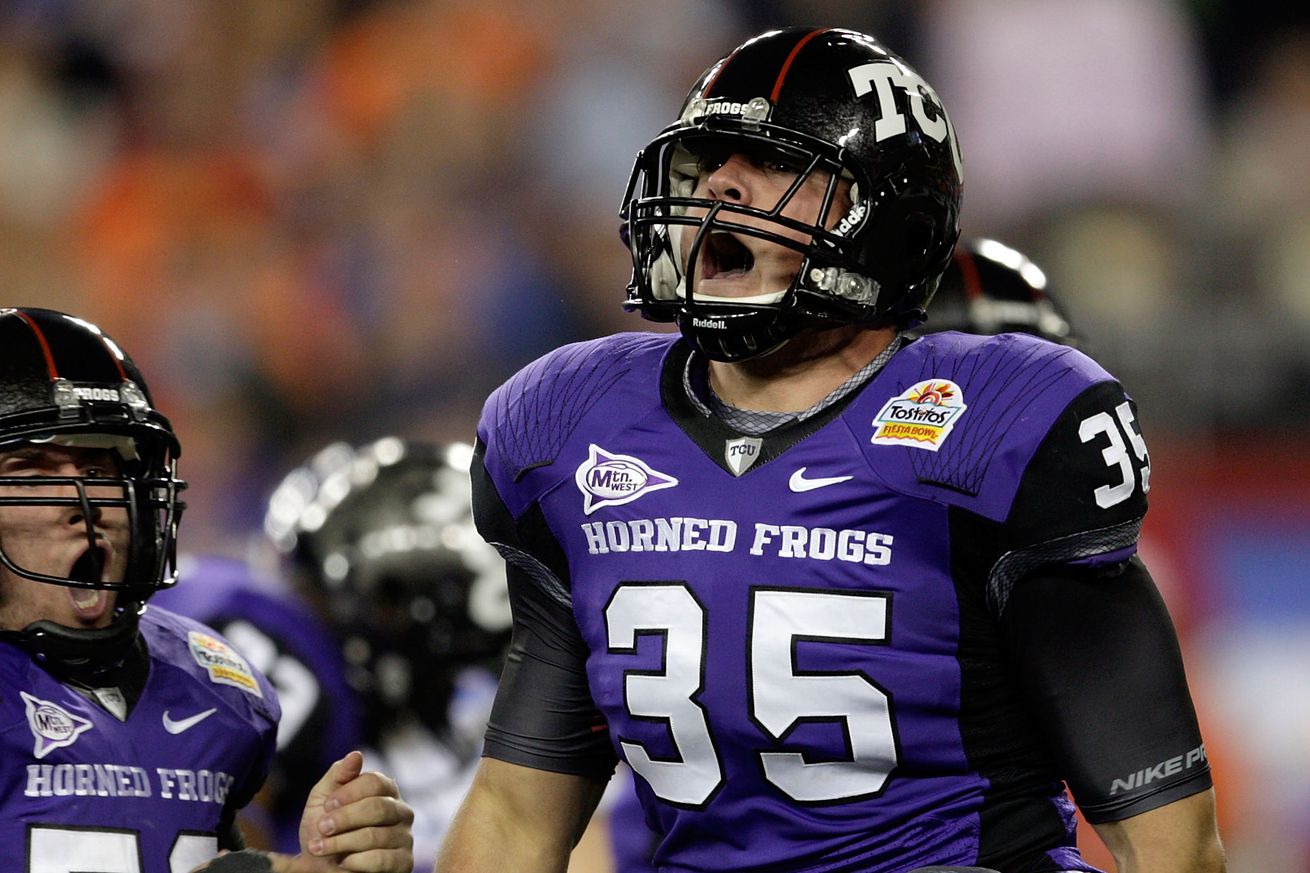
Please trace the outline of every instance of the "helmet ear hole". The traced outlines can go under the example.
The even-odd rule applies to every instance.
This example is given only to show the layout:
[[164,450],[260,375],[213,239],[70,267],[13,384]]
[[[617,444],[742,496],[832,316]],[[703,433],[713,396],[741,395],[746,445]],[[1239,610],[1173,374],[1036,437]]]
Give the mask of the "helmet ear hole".
[[876,279],[883,285],[902,286],[919,281],[933,271],[934,261],[941,260],[943,265],[950,252],[941,254],[942,240],[932,216],[921,210],[913,208],[913,204],[905,204],[906,208],[895,210],[894,214],[884,214],[870,240],[868,258],[873,267]]

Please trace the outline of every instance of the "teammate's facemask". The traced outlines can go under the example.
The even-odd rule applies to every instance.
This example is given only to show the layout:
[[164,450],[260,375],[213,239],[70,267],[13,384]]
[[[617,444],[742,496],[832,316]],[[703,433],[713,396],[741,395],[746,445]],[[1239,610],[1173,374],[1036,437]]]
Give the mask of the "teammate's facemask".
[[[150,595],[176,581],[175,557],[177,528],[184,505],[178,495],[187,486],[177,475],[178,442],[167,419],[154,408],[145,381],[131,359],[95,325],[53,310],[0,308],[0,454],[60,446],[109,451],[118,461],[94,476],[0,476],[0,505],[7,507],[62,507],[81,520],[87,548],[65,569],[34,565],[13,540],[25,532],[0,530],[0,563],[13,575],[36,582],[73,588],[110,590],[118,594],[109,626],[97,629],[70,628],[48,620],[0,632],[52,668],[94,669],[116,665],[136,643],[139,616]],[[126,516],[129,538],[123,579],[104,579],[107,548],[96,521],[104,515]]]

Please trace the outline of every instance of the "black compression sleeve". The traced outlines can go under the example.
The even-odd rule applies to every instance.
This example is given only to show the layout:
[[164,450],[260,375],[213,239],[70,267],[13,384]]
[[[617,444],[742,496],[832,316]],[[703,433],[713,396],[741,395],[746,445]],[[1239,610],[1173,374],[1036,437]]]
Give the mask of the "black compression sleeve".
[[490,757],[535,768],[608,780],[617,759],[608,737],[607,727],[590,694],[585,668],[588,651],[568,602],[567,565],[538,508],[534,506],[515,519],[501,499],[482,461],[485,448],[479,441],[471,471],[475,518],[480,535],[497,547],[507,562],[507,578],[513,617],[513,636],[484,740],[484,753]]
[[217,838],[218,848],[233,851],[245,849],[246,845],[244,837],[235,819],[235,810],[226,809],[218,829]]
[[570,610],[545,593],[541,584],[513,566],[507,569],[514,615],[513,637],[485,737],[484,752],[491,757],[540,769],[606,779],[610,777],[616,762],[604,721],[591,698],[585,671],[586,649]]
[[1001,621],[1025,696],[1073,794],[1088,821],[1095,823],[1120,820],[1154,809],[1211,787],[1211,778],[1185,676],[1176,634],[1163,602],[1146,568],[1134,558],[1120,574],[1102,575],[1067,567],[1047,567],[1017,582]]

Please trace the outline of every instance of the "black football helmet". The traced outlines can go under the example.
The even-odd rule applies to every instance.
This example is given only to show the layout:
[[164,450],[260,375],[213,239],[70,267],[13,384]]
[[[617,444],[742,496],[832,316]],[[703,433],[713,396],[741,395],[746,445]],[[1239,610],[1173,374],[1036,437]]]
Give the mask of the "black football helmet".
[[918,329],[919,333],[953,330],[986,335],[1013,332],[1033,334],[1057,343],[1074,346],[1080,345],[1067,317],[1048,290],[1046,274],[1025,255],[1011,247],[992,239],[980,238],[960,243],[931,301],[927,321]]
[[[957,241],[962,190],[962,162],[953,127],[935,91],[908,64],[868,35],[841,29],[790,28],[765,33],[741,45],[708,69],[688,94],[679,118],[638,154],[621,211],[622,231],[634,264],[625,307],[655,321],[676,322],[687,341],[713,359],[741,361],[773,351],[804,328],[860,323],[912,326],[918,322]],[[788,287],[746,299],[699,296],[687,278],[713,238],[716,260],[749,270],[752,257],[732,235],[761,238],[803,253],[800,269]],[[770,209],[692,196],[703,154],[769,154],[800,173],[795,182]],[[828,177],[820,215],[835,205],[848,207],[833,228],[796,221],[781,214],[807,178]],[[694,234],[688,264],[682,264],[679,241],[684,233]],[[850,184],[849,205],[839,199],[842,179]]]
[[[114,449],[121,469],[102,478],[0,476],[0,506],[76,506],[84,523],[87,549],[62,576],[23,565],[5,545],[6,530],[0,529],[0,561],[9,572],[34,581],[76,588],[103,589],[118,592],[112,622],[103,629],[74,629],[47,620],[1,633],[53,668],[96,669],[120,662],[136,640],[139,615],[151,594],[176,582],[176,536],[184,504],[177,498],[186,485],[176,474],[180,445],[167,418],[154,408],[144,377],[123,350],[94,324],[57,311],[29,308],[0,308],[0,454],[34,443]],[[126,510],[131,544],[122,581],[102,581],[104,554],[93,519],[106,509]],[[38,496],[20,491],[35,484],[66,486],[63,496]]]
[[290,560],[296,578],[322,606],[342,643],[351,685],[363,695],[373,733],[400,712],[410,711],[435,730],[444,729],[459,673],[480,666],[498,674],[509,641],[511,621],[504,565],[496,550],[483,541],[473,526],[469,469],[473,447],[459,443],[441,446],[388,437],[358,449],[343,443],[331,444],[284,478],[272,494],[265,517],[265,532],[279,552]]

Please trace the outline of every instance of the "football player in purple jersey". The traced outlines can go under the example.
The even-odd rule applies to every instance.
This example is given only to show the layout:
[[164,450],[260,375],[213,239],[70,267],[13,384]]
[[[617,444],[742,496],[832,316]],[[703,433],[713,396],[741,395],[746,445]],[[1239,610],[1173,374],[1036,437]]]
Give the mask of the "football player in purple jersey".
[[355,751],[331,765],[305,799],[298,855],[245,853],[234,815],[261,788],[272,754],[279,707],[273,688],[228,642],[207,626],[146,604],[153,593],[172,584],[183,481],[177,475],[179,443],[132,360],[95,325],[57,311],[0,308],[0,674],[0,708],[5,746],[0,771],[0,833],[27,870],[177,873],[207,863],[214,869],[409,871],[412,861],[409,811],[389,777],[361,771],[362,757]]
[[[1080,346],[1062,309],[1048,291],[1046,275],[1026,255],[992,238],[978,238],[959,242],[931,300],[927,321],[913,330],[917,334],[949,330],[980,334],[1015,332],[1030,333],[1060,344]],[[615,796],[603,807],[617,873],[653,873],[652,857],[659,837],[647,827],[638,794],[629,787],[630,771],[619,770],[609,790]]]
[[1208,766],[1171,619],[1136,551],[1151,467],[1134,404],[1112,375],[1078,350],[1026,334],[905,333],[919,323],[957,242],[963,164],[951,121],[930,84],[873,38],[850,30],[794,28],[760,34],[716,61],[694,85],[676,121],[639,153],[621,217],[634,268],[626,305],[651,320],[677,323],[679,334],[629,333],[563,347],[525,367],[488,398],[479,427],[472,486],[478,530],[508,558],[515,633],[486,735],[485,756],[436,866],[439,871],[562,871],[619,757],[632,768],[661,871],[800,871],[900,873],[922,867],[976,866],[1012,873],[1094,872],[1076,848],[1074,799],[1114,853],[1120,873],[1214,873],[1225,869]]

